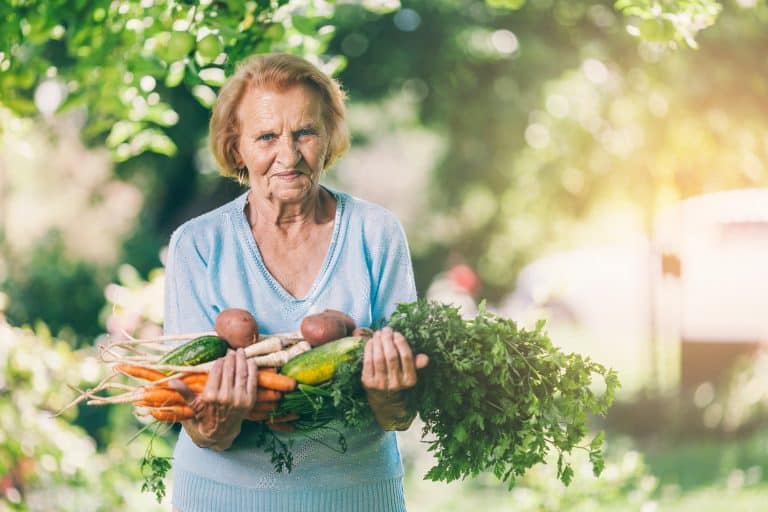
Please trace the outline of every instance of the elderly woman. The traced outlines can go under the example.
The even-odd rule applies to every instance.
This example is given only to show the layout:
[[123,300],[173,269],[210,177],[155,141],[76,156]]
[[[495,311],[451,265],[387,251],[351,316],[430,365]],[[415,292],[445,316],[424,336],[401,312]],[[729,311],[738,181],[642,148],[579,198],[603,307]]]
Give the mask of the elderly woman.
[[[181,225],[171,237],[166,286],[165,327],[167,333],[210,331],[218,312],[230,307],[250,310],[264,333],[294,331],[306,315],[329,308],[346,312],[360,325],[370,325],[391,315],[397,303],[416,299],[412,268],[404,232],[398,220],[386,209],[320,185],[320,175],[349,149],[343,93],[338,84],[307,61],[287,54],[257,55],[242,63],[220,92],[210,124],[211,147],[224,175],[248,185],[248,190],[233,201]],[[428,363],[424,355],[414,356],[403,336],[384,327],[365,345],[362,381],[376,421],[367,428],[344,433],[348,443],[345,454],[330,449],[336,439],[332,435],[324,444],[298,434],[275,434],[291,444],[295,463],[291,473],[276,473],[269,455],[256,445],[244,419],[256,399],[256,369],[241,350],[231,352],[215,363],[203,392],[196,397],[183,388],[196,417],[184,423],[173,457],[174,470],[173,503],[178,512],[247,511],[404,511],[402,483],[403,470],[393,430],[407,429],[414,417],[404,406],[403,392],[416,383],[416,369]]]

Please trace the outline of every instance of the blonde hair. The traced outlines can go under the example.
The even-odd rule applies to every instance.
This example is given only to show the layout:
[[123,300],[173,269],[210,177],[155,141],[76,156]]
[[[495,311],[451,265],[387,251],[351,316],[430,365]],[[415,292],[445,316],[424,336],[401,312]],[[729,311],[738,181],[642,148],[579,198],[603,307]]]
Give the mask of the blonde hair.
[[338,82],[331,78],[305,59],[290,54],[256,54],[241,62],[234,73],[223,85],[214,106],[209,126],[210,144],[213,155],[220,167],[222,176],[235,178],[242,183],[247,182],[247,171],[238,167],[237,146],[240,133],[240,124],[237,113],[242,97],[249,88],[262,87],[284,90],[296,85],[306,85],[318,92],[323,103],[323,118],[329,138],[329,144],[322,169],[330,168],[349,148],[349,135],[345,119],[346,111],[344,102],[346,97]]

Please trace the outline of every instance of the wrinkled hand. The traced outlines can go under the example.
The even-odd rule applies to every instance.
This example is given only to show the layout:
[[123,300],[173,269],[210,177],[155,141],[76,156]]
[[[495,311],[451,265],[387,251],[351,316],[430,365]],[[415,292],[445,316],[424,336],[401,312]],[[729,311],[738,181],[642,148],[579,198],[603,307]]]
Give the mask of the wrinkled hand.
[[404,391],[416,385],[417,381],[416,370],[426,367],[429,361],[427,354],[418,354],[414,357],[411,348],[404,336],[388,327],[375,332],[372,338],[366,342],[364,349],[362,376],[362,384],[366,391],[369,404],[379,425],[386,430],[406,430],[413,420],[414,414],[406,409]]
[[246,359],[243,348],[236,351],[229,350],[226,355],[216,361],[210,371],[205,387],[200,394],[195,394],[180,380],[169,381],[169,386],[179,391],[195,413],[195,418],[182,423],[193,441],[200,447],[210,447],[217,450],[228,449],[241,430],[242,422],[248,415],[256,402],[258,385],[257,376],[258,369],[255,363]]

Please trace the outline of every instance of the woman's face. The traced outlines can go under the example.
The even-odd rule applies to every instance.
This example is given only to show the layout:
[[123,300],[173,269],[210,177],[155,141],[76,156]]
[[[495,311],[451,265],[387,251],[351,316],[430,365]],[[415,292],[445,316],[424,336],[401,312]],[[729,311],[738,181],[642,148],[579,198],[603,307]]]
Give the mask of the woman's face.
[[283,91],[267,88],[250,88],[244,95],[237,112],[240,125],[240,134],[237,147],[240,164],[247,167],[251,188],[257,193],[282,202],[295,202],[303,200],[311,193],[316,192],[319,178],[328,148],[328,138],[323,119],[323,104],[318,93],[307,86],[297,85]]

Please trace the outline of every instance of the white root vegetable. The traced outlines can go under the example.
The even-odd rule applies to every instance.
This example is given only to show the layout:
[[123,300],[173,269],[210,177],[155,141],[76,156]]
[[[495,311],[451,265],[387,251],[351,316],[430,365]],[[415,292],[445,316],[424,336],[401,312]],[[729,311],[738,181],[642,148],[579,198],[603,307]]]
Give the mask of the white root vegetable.
[[280,337],[270,337],[248,346],[244,350],[246,357],[249,358],[261,355],[268,354],[281,350],[283,346]]
[[252,358],[259,367],[277,367],[285,365],[289,360],[312,348],[308,342],[304,341],[301,341],[283,350],[266,355]]

